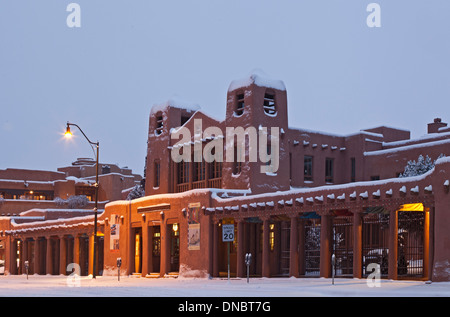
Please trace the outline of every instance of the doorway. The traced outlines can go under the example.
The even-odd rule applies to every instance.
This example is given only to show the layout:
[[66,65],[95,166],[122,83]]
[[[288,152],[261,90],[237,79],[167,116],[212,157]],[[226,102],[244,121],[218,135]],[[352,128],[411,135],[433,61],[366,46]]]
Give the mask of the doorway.
[[134,273],[141,273],[142,271],[142,228],[134,228]]
[[170,271],[173,272],[178,272],[179,270],[179,262],[180,240],[180,236],[179,225],[178,223],[174,223],[171,227],[170,251]]

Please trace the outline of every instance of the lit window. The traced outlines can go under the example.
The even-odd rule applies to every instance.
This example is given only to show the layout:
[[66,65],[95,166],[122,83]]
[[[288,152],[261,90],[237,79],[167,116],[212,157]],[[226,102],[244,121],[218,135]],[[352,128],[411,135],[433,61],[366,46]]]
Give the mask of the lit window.
[[272,251],[274,250],[275,236],[274,228],[274,224],[270,224],[269,227],[270,231],[269,229],[269,238],[270,250]]

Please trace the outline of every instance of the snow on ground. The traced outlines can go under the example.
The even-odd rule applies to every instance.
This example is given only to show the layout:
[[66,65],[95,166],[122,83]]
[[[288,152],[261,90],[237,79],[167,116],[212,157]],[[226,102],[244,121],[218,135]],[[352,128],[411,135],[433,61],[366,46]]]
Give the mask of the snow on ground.
[[95,279],[88,277],[81,277],[75,280],[65,276],[48,276],[30,275],[27,281],[26,275],[10,276],[0,276],[0,297],[65,297],[69,296],[80,297],[219,297],[223,298],[244,297],[317,297],[325,296],[330,297],[427,297],[450,297],[450,282],[436,282],[429,284],[422,281],[403,281],[381,280],[380,287],[368,287],[366,279],[335,279],[334,286],[331,279],[319,278],[251,278],[248,285],[246,279],[228,279],[162,278],[142,278],[121,276],[119,281],[114,276],[99,276]]

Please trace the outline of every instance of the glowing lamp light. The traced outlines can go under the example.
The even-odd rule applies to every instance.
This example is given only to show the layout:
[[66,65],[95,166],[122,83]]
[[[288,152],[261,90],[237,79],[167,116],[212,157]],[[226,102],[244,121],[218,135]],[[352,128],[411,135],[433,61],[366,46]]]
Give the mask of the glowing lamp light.
[[72,137],[72,132],[71,132],[69,124],[67,124],[66,130],[65,134],[64,134],[66,138],[68,138]]
[[178,224],[176,223],[174,223],[172,227],[173,231],[176,232],[178,231]]

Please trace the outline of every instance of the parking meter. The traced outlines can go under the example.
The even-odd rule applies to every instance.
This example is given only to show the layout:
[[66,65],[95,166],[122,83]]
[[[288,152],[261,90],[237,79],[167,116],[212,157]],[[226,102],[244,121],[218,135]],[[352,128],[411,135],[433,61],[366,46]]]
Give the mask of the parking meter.
[[26,261],[24,262],[27,276],[27,281],[28,279],[28,275],[29,265],[29,261]]
[[122,263],[122,259],[120,257],[118,258],[117,259],[118,275],[118,281],[120,281],[120,268]]
[[245,263],[247,266],[247,283],[249,283],[249,267],[251,263],[251,253],[246,253],[245,258]]

